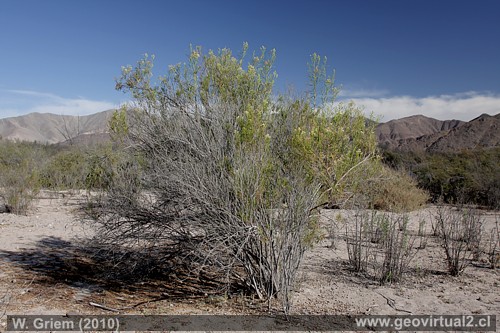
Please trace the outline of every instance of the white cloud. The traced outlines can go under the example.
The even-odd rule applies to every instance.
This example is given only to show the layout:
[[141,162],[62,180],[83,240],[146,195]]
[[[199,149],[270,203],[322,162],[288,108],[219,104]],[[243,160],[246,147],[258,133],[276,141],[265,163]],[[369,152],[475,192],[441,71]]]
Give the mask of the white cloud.
[[2,90],[5,92],[14,94],[32,96],[42,98],[46,98],[54,100],[63,100],[63,98],[59,96],[50,93],[46,93],[34,91],[26,90],[17,90],[14,89],[10,90]]
[[468,121],[484,113],[492,115],[500,113],[500,95],[487,93],[468,92],[451,95],[430,96],[421,98],[406,96],[380,97],[367,97],[339,98],[342,100],[352,100],[359,106],[364,106],[366,114],[373,112],[375,116],[381,116],[381,122],[413,115],[419,114],[442,120],[456,119]]
[[[375,116],[380,116],[380,120],[384,121],[419,114],[442,120],[453,119],[468,121],[484,113],[492,115],[500,113],[500,94],[471,92],[448,95],[431,96],[420,98],[409,96],[397,96],[387,97],[388,91],[374,89],[370,90],[362,89],[343,89],[339,95],[339,100],[344,101],[352,100],[359,106],[363,106],[367,114],[373,112]],[[54,94],[27,90],[0,90],[0,118],[18,116],[34,112],[70,115],[87,115],[118,107],[119,106],[111,102],[90,100],[82,97],[76,98],[65,98]]]
[[118,107],[112,102],[90,100],[82,97],[74,98],[65,98],[54,94],[27,90],[0,90],[0,118],[17,116],[35,112],[42,113],[50,113],[64,115],[87,115]]

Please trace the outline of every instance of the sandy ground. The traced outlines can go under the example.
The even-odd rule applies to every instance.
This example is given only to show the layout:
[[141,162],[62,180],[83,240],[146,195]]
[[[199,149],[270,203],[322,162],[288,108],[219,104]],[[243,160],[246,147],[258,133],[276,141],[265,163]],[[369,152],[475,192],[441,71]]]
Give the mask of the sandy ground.
[[[267,307],[247,297],[235,297],[228,299],[216,296],[170,297],[172,289],[165,287],[162,281],[138,281],[126,287],[94,279],[90,273],[85,251],[76,245],[93,235],[92,228],[80,223],[75,212],[78,205],[78,199],[72,196],[63,196],[48,192],[43,194],[33,210],[28,216],[18,216],[10,214],[0,214],[0,331],[5,331],[5,315],[10,313],[27,314],[110,314],[110,311],[90,304],[90,302],[114,309],[120,309],[120,313],[153,314],[227,314],[258,313]],[[443,250],[439,245],[436,238],[431,236],[430,223],[426,223],[426,246],[418,252],[402,282],[383,286],[368,276],[354,272],[349,268],[346,244],[343,235],[344,226],[339,225],[337,237],[332,237],[325,228],[326,238],[307,253],[300,269],[298,281],[293,297],[293,314],[495,314],[500,315],[500,269],[491,269],[484,256],[473,262],[459,277],[453,277],[446,273],[447,267]],[[428,219],[436,209],[431,207],[411,214],[411,226],[415,233],[421,219]],[[322,225],[326,227],[340,216],[349,216],[350,211],[326,210],[322,212]],[[495,226],[495,213],[483,211],[486,234]]]

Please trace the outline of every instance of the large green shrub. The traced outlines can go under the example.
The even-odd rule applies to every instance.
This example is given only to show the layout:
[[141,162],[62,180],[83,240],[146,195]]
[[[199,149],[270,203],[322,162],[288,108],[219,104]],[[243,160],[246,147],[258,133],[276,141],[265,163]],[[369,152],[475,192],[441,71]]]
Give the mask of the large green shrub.
[[202,54],[201,48],[193,48],[187,63],[171,66],[166,75],[153,82],[153,58],[145,56],[135,67],[125,66],[116,88],[130,93],[135,101],[131,120],[124,126],[118,114],[113,122],[119,128],[126,128],[128,147],[143,160],[140,177],[132,166],[117,170],[114,179],[101,202],[95,203],[93,212],[101,228],[100,238],[106,241],[134,246],[174,248],[177,255],[186,258],[184,263],[196,267],[196,271],[210,270],[231,285],[235,283],[244,286],[263,299],[280,298],[286,312],[289,308],[289,296],[303,252],[319,237],[314,208],[336,198],[348,186],[345,181],[350,173],[361,169],[376,155],[373,129],[367,123],[361,111],[352,104],[333,105],[336,92],[332,77],[327,77],[325,62],[317,55],[313,56],[309,71],[313,90],[298,99],[287,96],[272,98],[273,86],[276,75],[273,69],[275,53],[263,49],[246,61],[247,45],[238,59],[228,49]]

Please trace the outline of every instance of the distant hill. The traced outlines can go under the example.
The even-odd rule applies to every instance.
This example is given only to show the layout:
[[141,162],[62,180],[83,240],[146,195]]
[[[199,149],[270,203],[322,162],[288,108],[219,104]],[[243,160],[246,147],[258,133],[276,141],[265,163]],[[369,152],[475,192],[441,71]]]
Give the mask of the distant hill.
[[413,116],[392,120],[388,122],[379,124],[376,128],[376,132],[380,146],[389,149],[397,149],[404,145],[408,144],[408,141],[415,140],[421,137],[433,135],[440,132],[447,131],[460,126],[464,124],[465,122],[458,120],[450,120],[442,121],[421,115],[415,115]]
[[442,121],[420,115],[408,117],[387,122],[378,125],[376,130],[380,146],[386,149],[402,151],[452,152],[478,148],[487,148],[500,146],[500,114],[493,116],[484,114],[468,122],[453,120]]
[[67,147],[72,145],[81,146],[93,146],[108,142],[112,140],[111,136],[109,132],[101,132],[97,133],[93,133],[81,134],[73,138],[53,144],[57,147]]
[[[493,116],[484,114],[468,122],[453,120],[442,121],[421,115],[417,115],[389,121],[377,125],[376,132],[380,146],[385,149],[401,151],[421,151],[436,152],[459,151],[466,149],[483,148],[500,146],[500,114]],[[109,140],[108,121],[114,110],[109,110],[86,116],[67,116],[63,115],[34,113],[22,116],[0,119],[0,136],[7,139],[39,142],[62,145],[75,144],[91,144]]]
[[75,116],[59,115],[47,113],[33,113],[26,115],[15,117],[0,119],[0,136],[5,139],[27,141],[35,141],[43,143],[58,143],[79,137],[83,138],[98,134],[98,137],[107,132],[107,127],[108,121],[114,110],[108,110],[94,114],[85,116]]
[[464,150],[480,148],[487,148],[500,146],[500,114],[493,116],[484,114],[464,124],[445,133],[437,138],[430,144],[426,150],[431,152]]

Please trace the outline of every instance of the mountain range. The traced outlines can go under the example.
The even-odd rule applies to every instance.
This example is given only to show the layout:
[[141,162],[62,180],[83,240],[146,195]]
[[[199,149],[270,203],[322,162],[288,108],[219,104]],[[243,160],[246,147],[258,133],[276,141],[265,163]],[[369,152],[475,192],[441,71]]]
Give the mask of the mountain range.
[[378,124],[376,128],[376,132],[379,144],[382,148],[390,150],[407,151],[448,152],[455,152],[480,148],[487,148],[500,146],[500,114],[493,116],[486,114],[482,115],[468,122],[456,120],[448,120],[442,121],[420,115],[412,116],[394,120],[384,123]]
[[0,119],[0,137],[7,139],[25,141],[36,141],[42,143],[60,143],[66,141],[71,141],[80,137],[91,136],[108,133],[108,121],[114,110],[108,110],[101,112],[85,116],[79,116],[59,115],[48,113],[32,113],[22,116]]
[[[495,147],[500,146],[500,114],[492,116],[484,114],[468,122],[457,120],[447,120],[443,121],[420,115],[416,115],[381,123],[376,126],[376,133],[380,146],[385,149],[403,151],[416,151],[439,152],[458,151],[479,148]],[[86,116],[73,116],[33,113],[26,115],[15,117],[0,119],[0,137],[13,140],[34,141],[51,144],[55,143],[64,144],[105,140],[109,138],[107,131],[108,121],[114,110],[109,110]]]

